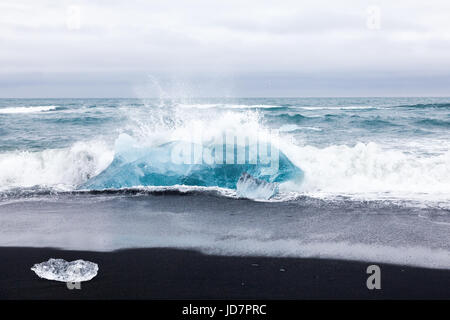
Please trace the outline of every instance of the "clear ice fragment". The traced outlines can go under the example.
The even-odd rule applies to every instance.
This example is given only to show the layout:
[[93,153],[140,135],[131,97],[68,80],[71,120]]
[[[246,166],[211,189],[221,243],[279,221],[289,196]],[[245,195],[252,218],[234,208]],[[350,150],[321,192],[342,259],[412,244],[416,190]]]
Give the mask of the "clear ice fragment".
[[63,259],[58,259],[50,258],[48,261],[36,264],[31,268],[38,276],[45,279],[50,280],[65,282],[77,282],[88,281],[96,276],[99,268],[97,264],[92,262],[81,260],[82,259],[69,262]]

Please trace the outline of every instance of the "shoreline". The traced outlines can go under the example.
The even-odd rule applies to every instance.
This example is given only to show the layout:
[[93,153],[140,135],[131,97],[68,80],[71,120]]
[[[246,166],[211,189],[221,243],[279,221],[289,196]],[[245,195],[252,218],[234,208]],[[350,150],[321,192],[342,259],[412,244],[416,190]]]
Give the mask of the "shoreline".
[[[8,247],[0,247],[0,299],[181,299],[283,299],[287,300],[308,299],[450,299],[450,270],[425,268],[366,262],[309,258],[226,256],[207,255],[191,250],[160,248],[125,249],[109,252],[77,251],[48,248]],[[98,275],[90,281],[81,283],[81,290],[69,290],[65,283],[41,279],[30,269],[33,264],[45,261],[50,258],[62,258],[68,260],[82,259],[94,262],[100,265]],[[381,290],[367,290],[366,281],[370,275],[365,272],[370,264],[375,264],[381,267]]]

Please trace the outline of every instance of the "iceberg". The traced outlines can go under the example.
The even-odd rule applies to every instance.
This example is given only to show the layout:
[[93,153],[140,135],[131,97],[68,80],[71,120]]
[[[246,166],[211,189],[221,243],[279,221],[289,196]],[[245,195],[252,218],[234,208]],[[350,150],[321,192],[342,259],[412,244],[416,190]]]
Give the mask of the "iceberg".
[[50,258],[48,261],[36,264],[31,268],[39,277],[44,279],[65,282],[81,282],[90,280],[96,276],[99,268],[97,264],[92,262],[81,260],[77,260],[69,262],[63,259],[58,259]]
[[267,200],[271,198],[278,193],[278,183],[270,183],[263,180],[256,179],[247,173],[243,173],[239,179],[236,185],[236,191],[238,196],[247,198],[252,199],[260,199]]
[[[268,182],[284,182],[290,180],[299,180],[303,178],[303,171],[292,163],[284,153],[272,146],[270,155],[261,161],[261,157],[252,155],[252,150],[256,150],[255,146],[213,145],[198,145],[185,141],[173,141],[157,146],[148,147],[139,145],[133,138],[125,134],[121,134],[116,142],[114,159],[106,169],[80,186],[79,189],[99,190],[143,186],[168,186],[179,185],[202,186],[208,187],[213,186],[235,189],[238,180],[245,171],[253,177]],[[224,150],[233,150],[232,154],[225,154]],[[246,158],[242,161],[236,161],[240,154],[240,160]],[[247,160],[252,157],[252,161]],[[230,157],[234,161],[229,161]]]

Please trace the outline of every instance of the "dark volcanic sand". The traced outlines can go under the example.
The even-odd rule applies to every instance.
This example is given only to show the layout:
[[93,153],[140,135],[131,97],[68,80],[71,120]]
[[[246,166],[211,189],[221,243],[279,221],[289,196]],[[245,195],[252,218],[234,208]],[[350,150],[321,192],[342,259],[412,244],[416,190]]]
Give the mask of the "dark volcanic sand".
[[[0,251],[0,299],[337,299],[450,299],[450,270],[428,269],[380,264],[382,290],[368,290],[366,286],[366,267],[372,263],[316,259],[212,256],[192,251],[172,249],[133,249],[110,252],[94,252],[72,251],[43,248],[24,248],[2,247]],[[47,260],[52,257],[69,260],[82,259],[96,262],[99,266],[99,274],[91,281],[82,283],[81,290],[68,290],[65,283],[41,279],[30,270],[33,264]]]

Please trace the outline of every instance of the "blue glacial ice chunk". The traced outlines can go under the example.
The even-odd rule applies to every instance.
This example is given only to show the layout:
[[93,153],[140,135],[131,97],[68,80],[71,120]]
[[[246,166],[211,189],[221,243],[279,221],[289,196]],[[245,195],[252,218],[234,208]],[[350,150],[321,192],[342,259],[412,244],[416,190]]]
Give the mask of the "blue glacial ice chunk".
[[238,196],[247,198],[252,199],[260,199],[267,200],[271,198],[278,193],[278,183],[272,183],[252,177],[250,174],[244,172],[239,179],[236,185],[236,191]]
[[[78,189],[92,189],[97,190],[104,189],[143,186],[165,186],[180,185],[203,186],[214,186],[235,189],[236,184],[242,173],[246,172],[255,178],[269,182],[284,182],[290,180],[301,180],[303,176],[303,171],[297,167],[280,151],[272,147],[273,153],[277,155],[276,160],[249,164],[250,160],[243,163],[225,163],[226,156],[217,161],[212,161],[216,154],[231,147],[220,145],[202,146],[183,141],[176,141],[167,143],[154,147],[142,147],[131,137],[125,134],[121,134],[115,143],[115,156],[111,164],[102,172],[81,185]],[[249,146],[241,147],[236,146],[234,157],[239,152],[249,157]],[[201,150],[199,159],[195,158],[196,153],[191,150]]]

